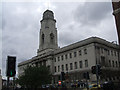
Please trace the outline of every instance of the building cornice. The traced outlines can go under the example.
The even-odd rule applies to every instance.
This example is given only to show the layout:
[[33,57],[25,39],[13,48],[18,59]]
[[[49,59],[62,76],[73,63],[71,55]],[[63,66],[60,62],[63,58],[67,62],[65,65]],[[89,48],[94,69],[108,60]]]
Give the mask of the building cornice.
[[108,47],[113,48],[119,49],[119,45],[112,43],[100,38],[96,37],[91,37],[89,38],[78,42],[64,47],[57,50],[55,50],[54,54],[58,54],[61,53],[75,49],[81,47],[89,45],[93,43],[96,43],[104,45]]
[[30,63],[34,63],[38,61],[41,61],[42,59],[42,61],[46,59],[44,58],[52,58],[50,56],[54,55],[53,54],[53,52],[49,52],[41,56],[36,56],[31,59],[24,61],[18,64],[18,68],[19,67],[23,65],[26,65]]

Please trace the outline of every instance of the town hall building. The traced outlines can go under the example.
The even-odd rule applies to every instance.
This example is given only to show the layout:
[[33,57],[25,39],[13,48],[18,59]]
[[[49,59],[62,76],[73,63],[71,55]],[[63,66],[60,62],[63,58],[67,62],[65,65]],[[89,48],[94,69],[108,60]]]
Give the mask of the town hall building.
[[96,75],[91,73],[91,67],[97,65],[97,64],[101,65],[102,71],[102,73],[99,78],[99,82],[100,80],[104,81],[108,81],[112,80],[112,81],[116,80],[120,80],[120,58],[119,45],[116,44],[112,42],[109,42],[103,39],[96,37],[91,37],[86,39],[72,44],[61,48],[58,46],[57,31],[56,25],[56,21],[54,17],[54,13],[52,11],[48,10],[47,10],[43,13],[43,17],[41,21],[40,20],[41,26],[39,40],[39,48],[37,51],[37,56],[34,57],[28,60],[22,62],[18,64],[18,74],[21,75],[25,72],[23,70],[27,65],[34,66],[40,67],[38,66],[44,65],[50,69],[52,76],[53,74],[52,83],[58,83],[58,82],[61,78],[61,72],[63,72],[69,76],[67,79],[68,82],[80,81],[84,81],[83,73],[88,72],[89,72],[90,79],[88,80],[91,82],[96,80]]

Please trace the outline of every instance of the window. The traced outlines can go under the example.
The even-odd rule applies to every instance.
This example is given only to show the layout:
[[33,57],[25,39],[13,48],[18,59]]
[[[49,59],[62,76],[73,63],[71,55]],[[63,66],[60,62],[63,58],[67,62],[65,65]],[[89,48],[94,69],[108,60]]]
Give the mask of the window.
[[77,53],[75,51],[74,53],[74,57],[76,57]]
[[116,78],[119,79],[118,75]]
[[111,49],[111,54],[113,57],[113,51]]
[[69,53],[70,57],[71,59],[72,57],[72,53]]
[[50,70],[50,66],[46,66],[48,67],[48,70]]
[[70,64],[70,70],[74,69],[73,68],[73,66],[71,62]]
[[60,61],[60,57],[58,57],[58,61]]
[[84,54],[87,54],[87,49],[84,49]]
[[79,67],[82,68],[82,61],[79,61]]
[[60,72],[60,66],[58,66],[58,72]]
[[112,80],[110,76],[109,78],[110,82]]
[[100,47],[95,46],[96,49],[98,54],[100,54]]
[[105,57],[103,56],[101,56],[101,66],[105,66]]
[[112,64],[114,68],[114,61],[112,61]]
[[82,55],[81,50],[79,50],[79,55]]
[[111,61],[109,59],[109,65],[111,68]]
[[53,45],[54,41],[54,34],[52,32],[50,35],[50,41]]
[[66,53],[65,58],[66,60],[68,58]]
[[[38,67],[38,62],[35,63],[36,67]],[[29,66],[31,66],[30,64]]]
[[115,80],[115,77],[113,77],[113,80]]
[[42,43],[44,43],[44,34],[42,34]]
[[68,64],[66,64],[66,71],[68,71]]
[[116,51],[114,51],[114,55],[116,56]]
[[85,67],[88,67],[88,60],[85,60]]
[[110,51],[108,49],[108,55],[110,55]]
[[45,62],[44,60],[43,65],[46,66],[46,61]]
[[101,52],[102,54],[104,49],[102,48],[101,48]]
[[64,71],[64,65],[62,65],[62,71]]
[[116,60],[116,67],[118,67],[118,64]]
[[61,59],[63,60],[64,59],[62,54]]
[[55,57],[55,61],[56,63],[56,59]]
[[77,62],[73,63],[75,64],[75,69],[77,69]]
[[55,73],[56,71],[56,65],[55,67]]
[[119,68],[120,66],[120,61],[119,63]]

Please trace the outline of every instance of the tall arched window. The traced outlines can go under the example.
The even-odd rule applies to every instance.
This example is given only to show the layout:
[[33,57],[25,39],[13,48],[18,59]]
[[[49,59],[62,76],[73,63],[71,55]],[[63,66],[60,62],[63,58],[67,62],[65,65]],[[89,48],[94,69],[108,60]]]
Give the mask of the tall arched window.
[[50,35],[50,41],[53,45],[54,41],[54,34],[52,32]]
[[44,34],[42,34],[42,43],[44,43]]

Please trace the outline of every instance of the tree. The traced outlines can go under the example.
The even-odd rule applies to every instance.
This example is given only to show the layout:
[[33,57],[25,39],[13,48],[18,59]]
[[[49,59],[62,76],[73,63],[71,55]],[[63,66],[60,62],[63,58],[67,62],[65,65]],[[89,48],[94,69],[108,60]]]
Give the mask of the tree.
[[43,66],[39,67],[35,67],[27,66],[26,70],[25,68],[24,70],[24,74],[20,76],[19,76],[18,80],[17,80],[20,85],[27,88],[34,89],[35,89],[42,86],[42,85],[51,83],[52,75],[50,73],[49,69],[47,67]]

